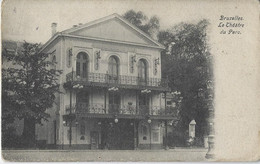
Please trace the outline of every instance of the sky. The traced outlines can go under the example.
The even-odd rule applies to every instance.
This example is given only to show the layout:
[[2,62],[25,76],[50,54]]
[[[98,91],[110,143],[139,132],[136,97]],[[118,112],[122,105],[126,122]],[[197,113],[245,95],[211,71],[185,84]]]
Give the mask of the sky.
[[120,15],[131,9],[144,12],[149,17],[156,15],[159,17],[160,21],[161,29],[166,29],[174,25],[183,21],[186,22],[195,22],[204,18],[209,18],[207,12],[212,9],[211,4],[205,1],[204,5],[199,4],[194,1],[177,1],[163,0],[165,1],[154,0],[150,1],[146,0],[139,1],[133,0],[134,1],[112,0],[99,0],[95,1],[91,0],[76,0],[78,1],[60,0],[53,1],[47,0],[9,0],[2,2],[2,31],[3,39],[10,40],[17,40],[21,41],[25,40],[31,42],[39,42],[44,43],[51,37],[51,23],[54,22],[58,23],[57,31],[62,31],[71,27],[76,24],[83,23],[83,24],[88,22],[94,20],[116,13]]

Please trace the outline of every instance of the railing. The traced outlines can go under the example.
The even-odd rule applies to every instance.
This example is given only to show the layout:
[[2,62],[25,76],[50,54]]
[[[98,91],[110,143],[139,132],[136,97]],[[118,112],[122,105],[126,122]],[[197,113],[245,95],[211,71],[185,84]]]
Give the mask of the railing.
[[70,112],[74,114],[77,113],[88,113],[105,114],[106,112],[103,104],[95,104],[91,105],[87,103],[85,103],[79,102],[81,103],[76,103],[72,104],[71,112],[70,109],[70,105],[66,105],[66,109],[65,113],[68,114],[70,114]]
[[140,105],[137,107],[134,105],[127,105],[113,104],[109,104],[106,110],[104,104],[91,104],[91,105],[87,103],[79,102],[80,103],[76,103],[72,104],[71,109],[71,112],[70,110],[70,105],[66,105],[65,115],[66,114],[70,114],[70,111],[72,114],[81,114],[85,113],[96,114],[108,114],[127,115],[150,115],[155,116],[172,115],[176,113],[177,112],[173,109],[175,108],[166,108],[166,111],[164,107],[156,106]]
[[76,72],[74,71],[72,75],[72,72],[71,72],[66,75],[66,78],[67,82],[72,81],[72,80],[78,82],[92,82],[103,83],[112,84],[131,85],[147,86],[156,87],[168,87],[168,81],[167,79],[159,78],[150,78],[144,79],[139,77],[133,76],[128,76],[122,75],[116,76],[107,74],[97,73],[88,73],[88,75],[87,76],[83,78],[79,76],[76,76]]
[[150,106],[148,105],[139,105],[138,108],[139,113],[142,115],[148,115],[149,114],[149,110]]
[[132,105],[125,105],[113,104],[109,104],[108,107],[108,113],[117,114],[123,114],[134,115],[138,114],[136,108],[136,106]]
[[150,115],[176,115],[177,110],[175,108],[171,107],[166,107],[166,109],[164,108],[159,107],[161,106],[152,106],[150,111]]

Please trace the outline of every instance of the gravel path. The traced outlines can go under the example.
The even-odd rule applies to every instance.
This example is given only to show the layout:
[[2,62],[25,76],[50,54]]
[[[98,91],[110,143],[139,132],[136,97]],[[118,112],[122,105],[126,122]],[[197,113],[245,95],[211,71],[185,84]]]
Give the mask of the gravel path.
[[60,161],[75,162],[77,161],[82,162],[90,162],[97,161],[95,162],[114,161],[122,162],[125,161],[134,162],[143,161],[152,162],[152,161],[156,162],[177,161],[206,161],[205,156],[207,149],[171,149],[169,150],[93,150],[34,150],[2,150],[2,156],[3,160],[19,162],[62,162]]

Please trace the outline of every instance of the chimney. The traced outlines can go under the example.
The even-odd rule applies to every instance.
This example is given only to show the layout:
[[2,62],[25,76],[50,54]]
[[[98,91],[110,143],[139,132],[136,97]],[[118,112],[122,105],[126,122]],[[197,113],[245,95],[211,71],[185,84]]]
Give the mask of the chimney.
[[56,24],[55,22],[51,24],[52,31],[52,35],[53,37],[56,33],[57,23]]

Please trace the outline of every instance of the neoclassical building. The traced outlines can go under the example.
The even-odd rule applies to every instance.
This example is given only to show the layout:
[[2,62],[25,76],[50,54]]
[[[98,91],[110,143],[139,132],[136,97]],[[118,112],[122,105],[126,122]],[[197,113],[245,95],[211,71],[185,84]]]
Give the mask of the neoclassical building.
[[51,53],[50,60],[57,62],[55,69],[63,70],[63,74],[59,78],[60,87],[62,94],[57,94],[57,98],[53,108],[48,110],[52,118],[42,126],[37,126],[37,139],[39,143],[44,142],[49,145],[54,145],[65,149],[69,147],[79,149],[149,149],[162,148],[167,145],[166,141],[167,135],[167,127],[174,118],[172,108],[167,108],[166,98],[166,93],[170,91],[167,80],[161,77],[161,51],[165,48],[161,44],[154,40],[146,34],[117,14],[108,16],[85,24],[81,24],[70,29],[60,32],[56,32],[56,23],[52,24],[53,35],[42,48],[42,52]]

